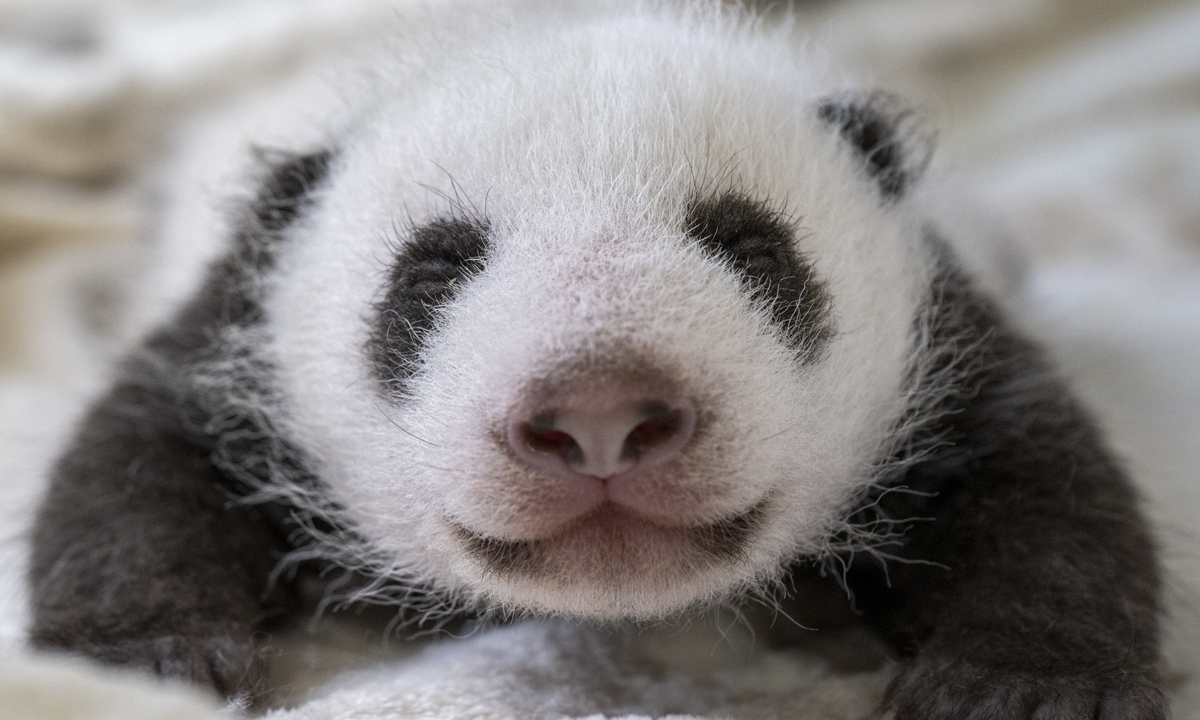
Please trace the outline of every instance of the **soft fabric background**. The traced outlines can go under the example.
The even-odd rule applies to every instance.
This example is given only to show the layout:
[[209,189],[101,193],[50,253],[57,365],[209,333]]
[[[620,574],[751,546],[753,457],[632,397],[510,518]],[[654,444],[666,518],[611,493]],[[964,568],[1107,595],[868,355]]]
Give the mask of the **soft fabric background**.
[[[1095,408],[1144,490],[1158,524],[1171,569],[1167,675],[1177,718],[1200,718],[1200,530],[1200,59],[1200,2],[1180,0],[811,0],[795,3],[797,41],[823,47],[850,80],[895,89],[915,99],[940,128],[940,144],[925,199],[996,293],[1006,297],[1025,326],[1049,344],[1086,400]],[[25,611],[21,582],[25,532],[48,457],[124,340],[125,297],[141,254],[159,166],[174,129],[190,116],[319,65],[327,53],[354,45],[363,28],[410,13],[437,12],[433,0],[0,0],[0,718],[201,718],[223,711],[201,694],[75,661],[31,656],[20,648]],[[688,713],[705,716],[855,718],[868,716],[888,674],[839,672],[817,657],[763,650],[726,617],[650,632],[604,633],[561,622],[526,624],[429,646],[389,648],[351,625],[329,622],[285,640],[273,668],[283,692],[276,718],[507,718]]]

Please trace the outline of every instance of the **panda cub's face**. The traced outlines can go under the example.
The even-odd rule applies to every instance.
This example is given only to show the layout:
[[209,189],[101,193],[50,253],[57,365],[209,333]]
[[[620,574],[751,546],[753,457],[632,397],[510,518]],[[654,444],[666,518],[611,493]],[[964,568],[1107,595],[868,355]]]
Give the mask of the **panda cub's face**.
[[342,145],[308,218],[297,228],[267,297],[288,435],[305,448],[349,531],[342,542],[377,569],[506,607],[600,618],[657,617],[769,580],[790,557],[820,554],[844,523],[847,505],[868,482],[904,404],[902,386],[924,276],[918,226],[903,204],[904,148],[882,109],[861,98],[829,101],[786,48],[710,21],[642,16],[499,40],[418,69],[398,68],[396,89]]

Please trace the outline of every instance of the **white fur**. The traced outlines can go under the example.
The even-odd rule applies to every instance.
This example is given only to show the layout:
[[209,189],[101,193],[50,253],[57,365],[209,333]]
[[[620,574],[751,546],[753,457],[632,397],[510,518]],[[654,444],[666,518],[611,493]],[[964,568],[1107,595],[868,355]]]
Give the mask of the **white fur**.
[[[713,9],[691,13],[646,9],[592,18],[521,16],[432,40],[418,50],[378,58],[369,76],[351,77],[365,120],[348,132],[314,213],[296,229],[268,292],[270,356],[280,368],[282,430],[309,453],[347,523],[367,545],[330,537],[316,550],[382,575],[418,579],[450,594],[512,608],[600,617],[656,617],[770,581],[789,557],[821,554],[855,496],[865,487],[903,406],[902,379],[912,347],[910,331],[927,278],[918,221],[904,205],[886,205],[845,144],[816,119],[815,103],[835,88],[810,73],[804,57],[768,33],[749,32],[744,17]],[[655,536],[618,560],[581,542],[557,544],[550,575],[537,580],[497,577],[462,548],[454,524],[491,538],[530,539],[544,533],[541,510],[571,488],[517,464],[497,448],[491,433],[521,401],[522,387],[563,362],[632,352],[669,371],[718,418],[703,445],[685,454],[678,473],[656,478],[646,497],[681,526],[711,523],[770,498],[768,514],[745,562],[698,567],[677,538]],[[684,212],[690,199],[727,188],[764,199],[797,217],[799,244],[831,291],[836,335],[820,362],[802,367],[732,272],[716,265],[684,236]],[[385,399],[364,351],[389,265],[407,226],[458,214],[487,218],[493,249],[486,269],[445,310],[408,399]]]

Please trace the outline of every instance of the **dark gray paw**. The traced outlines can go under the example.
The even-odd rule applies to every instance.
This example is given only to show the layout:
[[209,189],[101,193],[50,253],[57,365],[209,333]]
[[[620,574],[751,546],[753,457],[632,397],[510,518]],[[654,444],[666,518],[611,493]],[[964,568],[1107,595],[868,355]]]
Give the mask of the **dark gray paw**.
[[1166,716],[1165,701],[1155,681],[1136,671],[1123,671],[1065,676],[1027,671],[1021,668],[995,668],[945,660],[923,661],[919,659],[894,679],[885,696],[884,717],[890,720],[1164,720]]
[[109,645],[94,645],[77,649],[104,662],[143,669],[167,678],[177,679],[209,687],[222,696],[242,704],[255,704],[265,690],[263,650],[249,639],[236,639],[226,636],[195,637],[179,635],[168,635],[145,639],[129,640]]

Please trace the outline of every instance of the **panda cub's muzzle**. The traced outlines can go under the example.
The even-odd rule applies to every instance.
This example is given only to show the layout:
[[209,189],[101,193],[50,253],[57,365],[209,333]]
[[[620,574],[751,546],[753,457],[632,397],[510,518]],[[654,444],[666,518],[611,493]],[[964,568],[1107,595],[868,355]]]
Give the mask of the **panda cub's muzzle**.
[[743,511],[712,521],[699,521],[693,516],[706,503],[698,494],[687,458],[706,442],[706,427],[716,420],[708,401],[698,393],[691,393],[667,371],[654,368],[653,362],[624,360],[616,368],[591,360],[568,364],[523,388],[517,395],[523,397],[494,435],[498,449],[527,472],[541,477],[560,487],[522,508],[507,523],[520,537],[490,537],[459,524],[458,533],[468,549],[495,572],[508,575],[536,575],[549,568],[545,555],[556,551],[593,557],[601,552],[619,558],[636,545],[644,552],[677,550],[712,563],[741,557],[766,503],[764,498]]

